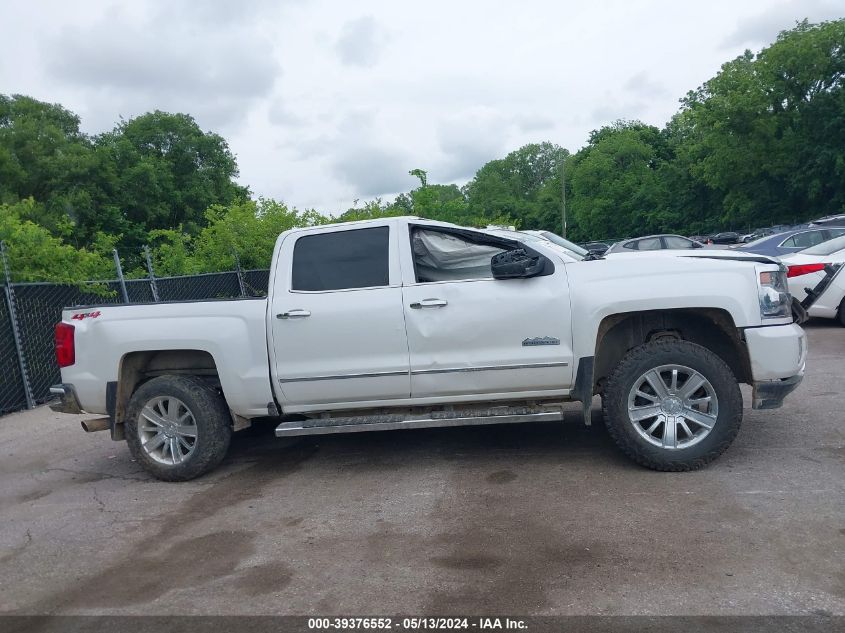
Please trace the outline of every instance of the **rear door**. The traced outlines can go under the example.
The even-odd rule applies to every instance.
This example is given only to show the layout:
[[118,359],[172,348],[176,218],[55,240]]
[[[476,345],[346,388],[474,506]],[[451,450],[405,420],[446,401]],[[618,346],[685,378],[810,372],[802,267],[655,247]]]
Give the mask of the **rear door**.
[[[404,283],[403,304],[410,353],[411,391],[414,398],[462,397],[477,394],[497,394],[520,397],[555,395],[572,386],[572,353],[569,296],[565,267],[558,259],[552,274],[526,279],[497,280],[492,278],[490,257],[511,247],[496,248],[487,234],[479,234],[477,244],[466,238],[473,233],[465,231],[455,239],[440,239],[451,235],[426,226],[411,226],[410,243],[401,240]],[[417,239],[420,230],[428,234],[424,239]]]
[[270,319],[276,378],[289,409],[295,410],[308,405],[408,398],[410,393],[409,363],[402,304],[401,276],[399,272],[395,226],[386,223],[382,225],[368,224],[365,228],[319,229],[292,233],[286,238],[277,261]]

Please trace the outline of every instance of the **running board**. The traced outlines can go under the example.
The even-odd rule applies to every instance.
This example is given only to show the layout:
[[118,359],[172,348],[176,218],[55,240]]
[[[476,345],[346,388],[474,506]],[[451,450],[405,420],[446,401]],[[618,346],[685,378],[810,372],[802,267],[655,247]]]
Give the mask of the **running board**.
[[275,432],[276,436],[281,437],[392,430],[483,425],[549,421],[563,421],[562,409],[551,410],[546,409],[539,411],[485,415],[479,415],[474,411],[442,412],[419,415],[385,414],[379,415],[330,418],[313,418],[302,421],[285,422],[278,425]]

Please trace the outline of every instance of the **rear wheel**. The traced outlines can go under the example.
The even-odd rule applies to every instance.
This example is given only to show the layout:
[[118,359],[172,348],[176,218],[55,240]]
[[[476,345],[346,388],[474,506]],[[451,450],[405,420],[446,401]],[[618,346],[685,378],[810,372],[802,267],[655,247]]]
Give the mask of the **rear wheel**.
[[838,322],[841,326],[845,327],[845,296],[843,299],[838,309],[837,318]]
[[149,472],[159,479],[170,481],[182,481],[191,479],[210,471],[222,461],[228,449],[232,432],[231,417],[222,396],[198,376],[159,376],[142,385],[131,398],[126,414],[126,437],[132,455]]
[[728,366],[717,356],[704,347],[685,341],[665,340],[648,343],[633,349],[627,354],[608,378],[603,397],[604,417],[609,433],[620,448],[637,463],[652,469],[666,471],[685,471],[700,468],[717,457],[728,448],[738,432],[742,416],[742,398],[736,379]]

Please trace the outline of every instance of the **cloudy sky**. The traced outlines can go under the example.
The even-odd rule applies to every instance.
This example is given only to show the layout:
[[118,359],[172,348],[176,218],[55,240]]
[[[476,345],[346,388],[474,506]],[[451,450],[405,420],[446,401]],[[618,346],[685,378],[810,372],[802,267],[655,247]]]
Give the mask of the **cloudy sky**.
[[804,16],[814,21],[845,16],[844,0],[714,0],[692,3],[669,0],[546,1],[432,0],[421,3],[369,0],[355,2],[290,0],[135,0],[131,2],[44,0],[5,0],[0,9],[0,93],[21,93],[66,106],[81,116],[84,130],[94,133],[112,128],[116,121],[154,109],[191,113],[202,127],[226,136],[239,161],[242,181],[256,194],[336,214],[359,201],[407,190],[417,181],[406,173],[415,167],[429,170],[429,182],[466,182],[482,164],[529,142],[550,140],[577,151],[591,130],[619,118],[635,118],[660,126],[677,110],[679,98],[713,75],[721,64],[749,48],[756,51]]

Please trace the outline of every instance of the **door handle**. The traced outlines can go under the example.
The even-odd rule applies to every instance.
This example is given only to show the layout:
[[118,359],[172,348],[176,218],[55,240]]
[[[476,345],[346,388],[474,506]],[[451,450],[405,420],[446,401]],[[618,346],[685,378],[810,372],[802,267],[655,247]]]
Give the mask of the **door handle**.
[[414,309],[429,308],[440,308],[444,307],[448,305],[448,301],[442,299],[432,298],[428,298],[422,300],[418,302],[414,302],[410,304],[410,308]]
[[303,309],[293,309],[276,315],[278,319],[288,319],[309,317],[312,313],[310,311]]

